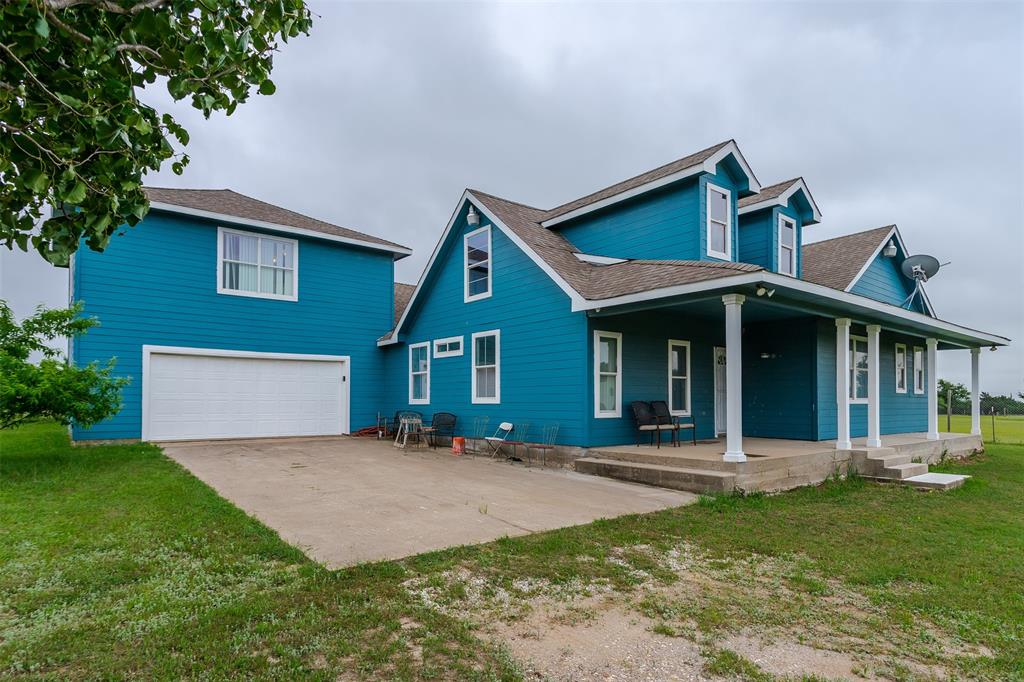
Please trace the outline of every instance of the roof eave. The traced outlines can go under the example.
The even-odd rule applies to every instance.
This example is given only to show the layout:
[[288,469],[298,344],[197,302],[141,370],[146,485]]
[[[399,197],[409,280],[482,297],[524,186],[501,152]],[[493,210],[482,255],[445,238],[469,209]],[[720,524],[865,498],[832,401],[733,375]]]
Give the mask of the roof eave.
[[337,242],[374,250],[389,252],[393,254],[396,261],[412,254],[412,250],[406,247],[398,245],[394,246],[302,228],[226,214],[199,209],[163,202],[150,202],[150,209],[212,220],[223,223],[269,230]]
[[739,216],[774,206],[786,206],[791,198],[799,191],[802,191],[808,202],[811,208],[812,219],[802,223],[805,225],[817,224],[821,222],[822,214],[802,177],[797,179],[779,196],[749,205],[738,209]]

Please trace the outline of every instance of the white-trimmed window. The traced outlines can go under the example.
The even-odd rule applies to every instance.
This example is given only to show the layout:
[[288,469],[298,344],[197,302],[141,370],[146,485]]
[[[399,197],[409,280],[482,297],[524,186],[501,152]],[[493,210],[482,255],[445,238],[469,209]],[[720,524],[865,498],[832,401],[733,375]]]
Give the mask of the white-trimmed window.
[[297,297],[298,277],[298,244],[296,240],[265,236],[265,235],[218,227],[217,277],[217,293],[296,301]]
[[671,414],[679,416],[690,416],[690,341],[668,340],[668,385],[669,405]]
[[905,344],[895,344],[895,384],[897,393],[907,393],[907,349]]
[[492,255],[491,226],[485,226],[464,235],[464,301],[469,302],[490,297],[492,290]]
[[409,404],[429,404],[430,400],[430,342],[424,342],[409,345]]
[[472,404],[500,404],[500,330],[495,330],[473,333],[471,338],[472,346],[471,386],[472,394]]
[[868,342],[866,337],[850,335],[850,393],[851,403],[866,403],[868,399]]
[[463,336],[457,336],[442,339],[438,339],[433,342],[433,352],[434,358],[454,357],[463,355]]
[[780,214],[778,229],[778,273],[795,277],[796,271],[796,221],[787,216]]
[[594,331],[594,361],[595,418],[621,417],[622,377],[622,333]]
[[707,252],[708,256],[731,261],[731,225],[732,221],[731,200],[731,191],[714,185],[707,184],[706,210],[707,222],[706,226],[707,238]]
[[924,347],[913,347],[913,364],[914,394],[921,394],[925,393],[925,372]]

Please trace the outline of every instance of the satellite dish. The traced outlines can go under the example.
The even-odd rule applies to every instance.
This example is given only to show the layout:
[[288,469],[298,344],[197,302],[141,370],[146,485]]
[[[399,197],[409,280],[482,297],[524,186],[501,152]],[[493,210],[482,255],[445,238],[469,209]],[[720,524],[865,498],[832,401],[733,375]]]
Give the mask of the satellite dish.
[[924,300],[923,285],[940,270],[940,262],[932,256],[922,254],[907,257],[901,265],[902,275],[914,281],[914,289],[901,306],[910,310],[915,298],[919,296]]

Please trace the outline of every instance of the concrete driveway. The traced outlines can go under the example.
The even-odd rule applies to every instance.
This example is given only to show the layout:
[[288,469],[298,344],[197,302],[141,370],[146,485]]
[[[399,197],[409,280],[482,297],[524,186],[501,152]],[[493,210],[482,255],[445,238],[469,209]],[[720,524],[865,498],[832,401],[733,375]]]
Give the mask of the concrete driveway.
[[313,558],[333,568],[374,560],[392,559],[458,545],[481,543],[499,538],[591,522],[596,519],[652,511],[695,502],[694,495],[594,477],[561,469],[543,469],[467,456],[455,457],[444,450],[402,452],[386,442],[351,438],[242,440],[161,444],[166,453],[223,496],[273,529]]

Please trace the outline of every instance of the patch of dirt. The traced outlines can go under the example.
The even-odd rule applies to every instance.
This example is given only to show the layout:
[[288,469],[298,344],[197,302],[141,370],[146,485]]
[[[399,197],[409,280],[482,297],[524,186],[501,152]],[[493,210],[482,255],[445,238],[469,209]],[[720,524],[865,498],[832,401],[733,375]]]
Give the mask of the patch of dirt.
[[511,624],[497,623],[484,635],[504,647],[523,665],[528,677],[547,680],[581,681],[586,680],[626,680],[640,682],[671,680],[708,680],[702,671],[703,662],[698,645],[688,639],[655,635],[649,629],[654,625],[651,620],[611,601],[601,600],[600,604],[575,605],[576,610],[587,607],[594,615],[574,624],[567,623],[558,607],[535,609],[523,620]]
[[800,677],[811,672],[827,679],[848,679],[857,678],[869,680],[880,679],[866,672],[865,666],[849,654],[816,648],[795,642],[783,640],[768,641],[749,634],[735,634],[719,642],[718,647],[731,650],[747,659],[766,672],[779,676]]

